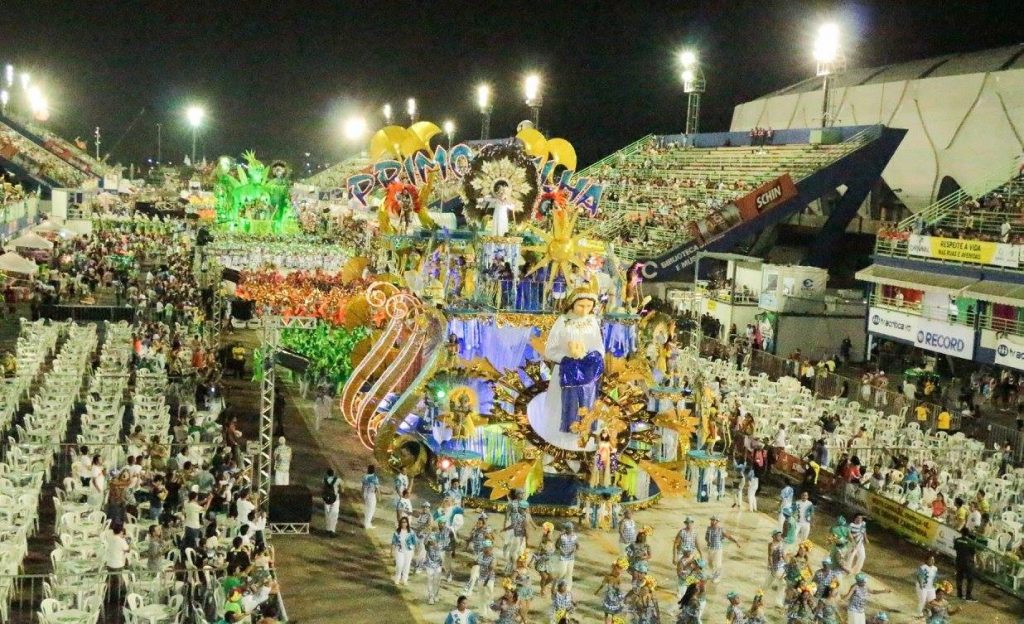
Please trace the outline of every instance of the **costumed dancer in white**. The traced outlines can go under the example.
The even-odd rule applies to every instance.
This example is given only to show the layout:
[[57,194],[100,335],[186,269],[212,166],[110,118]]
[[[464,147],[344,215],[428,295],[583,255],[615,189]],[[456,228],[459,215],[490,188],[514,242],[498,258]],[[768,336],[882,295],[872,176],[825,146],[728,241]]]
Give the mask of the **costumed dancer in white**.
[[392,537],[392,551],[396,565],[394,581],[397,585],[407,585],[409,573],[415,551],[417,547],[417,538],[415,533],[411,530],[408,517],[404,517],[399,520],[398,526]]
[[918,601],[917,609],[914,615],[919,615],[923,616],[925,605],[935,599],[935,583],[938,571],[935,561],[935,555],[929,555],[926,563],[924,563],[917,569],[915,577],[915,585]]
[[274,485],[289,485],[290,481],[290,465],[292,457],[292,449],[287,445],[285,436],[279,436],[277,445],[274,449]]
[[374,528],[372,523],[376,508],[380,489],[380,483],[374,466],[370,464],[367,468],[367,472],[362,479],[362,491],[364,507],[363,525],[364,529],[370,529]]
[[322,497],[324,505],[325,521],[325,530],[333,537],[336,533],[336,528],[338,520],[340,505],[340,480],[335,474],[333,469],[328,468],[322,484]]

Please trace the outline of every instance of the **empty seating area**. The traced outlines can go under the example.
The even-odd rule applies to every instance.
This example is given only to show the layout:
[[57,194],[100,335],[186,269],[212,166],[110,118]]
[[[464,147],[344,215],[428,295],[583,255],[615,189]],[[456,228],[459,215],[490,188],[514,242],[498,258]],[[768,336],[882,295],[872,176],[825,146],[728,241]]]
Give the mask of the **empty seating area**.
[[600,213],[593,219],[581,219],[578,225],[581,231],[592,236],[617,243],[622,256],[632,259],[663,253],[687,240],[686,223],[703,220],[710,211],[721,207],[767,181],[788,173],[797,181],[855,149],[861,143],[855,139],[835,145],[815,145],[801,144],[755,147],[686,148],[660,146],[654,140],[631,153],[615,155],[595,170],[587,170],[586,175],[604,185]]

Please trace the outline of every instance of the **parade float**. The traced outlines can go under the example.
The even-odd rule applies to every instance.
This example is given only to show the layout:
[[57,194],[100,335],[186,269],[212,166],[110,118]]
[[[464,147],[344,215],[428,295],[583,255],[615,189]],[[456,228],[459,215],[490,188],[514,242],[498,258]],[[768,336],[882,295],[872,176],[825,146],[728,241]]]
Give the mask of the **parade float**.
[[[647,507],[663,495],[688,492],[687,470],[691,439],[701,426],[684,399],[667,402],[669,373],[665,363],[649,356],[649,340],[661,340],[655,351],[665,351],[671,327],[656,335],[646,330],[641,305],[630,291],[628,269],[605,243],[580,237],[574,230],[577,215],[598,210],[601,186],[575,174],[576,154],[567,140],[548,139],[529,126],[511,140],[429,149],[434,125],[424,121],[407,129],[395,126],[380,130],[370,143],[371,167],[349,178],[347,193],[377,225],[370,261],[380,279],[367,286],[362,300],[378,325],[368,352],[355,363],[340,394],[341,413],[382,464],[408,474],[429,473],[441,488],[456,478],[467,491],[465,506],[500,508],[511,489],[523,491],[540,514],[589,515],[592,523],[607,519],[612,505]],[[458,193],[455,213],[446,212],[454,188]],[[663,397],[652,395],[651,388],[663,389]]]

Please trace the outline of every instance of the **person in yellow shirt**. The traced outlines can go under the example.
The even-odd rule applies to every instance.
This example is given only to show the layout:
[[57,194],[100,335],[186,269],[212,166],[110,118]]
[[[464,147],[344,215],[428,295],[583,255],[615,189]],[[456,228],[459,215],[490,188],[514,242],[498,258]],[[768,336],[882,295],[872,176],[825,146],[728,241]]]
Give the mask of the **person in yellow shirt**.
[[941,412],[938,414],[936,426],[939,431],[949,431],[951,424],[951,416],[947,408],[943,408]]
[[928,410],[923,404],[919,404],[914,410],[917,421],[922,423],[927,421],[928,415]]

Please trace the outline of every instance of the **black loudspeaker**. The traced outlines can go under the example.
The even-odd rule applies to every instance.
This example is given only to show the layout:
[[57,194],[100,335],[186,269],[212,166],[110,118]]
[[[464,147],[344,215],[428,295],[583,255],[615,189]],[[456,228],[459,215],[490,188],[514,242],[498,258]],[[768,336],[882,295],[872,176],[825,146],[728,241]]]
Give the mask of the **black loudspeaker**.
[[285,486],[270,486],[270,501],[268,523],[273,524],[289,524],[310,523],[312,512],[313,496],[309,488],[301,485],[289,485]]

